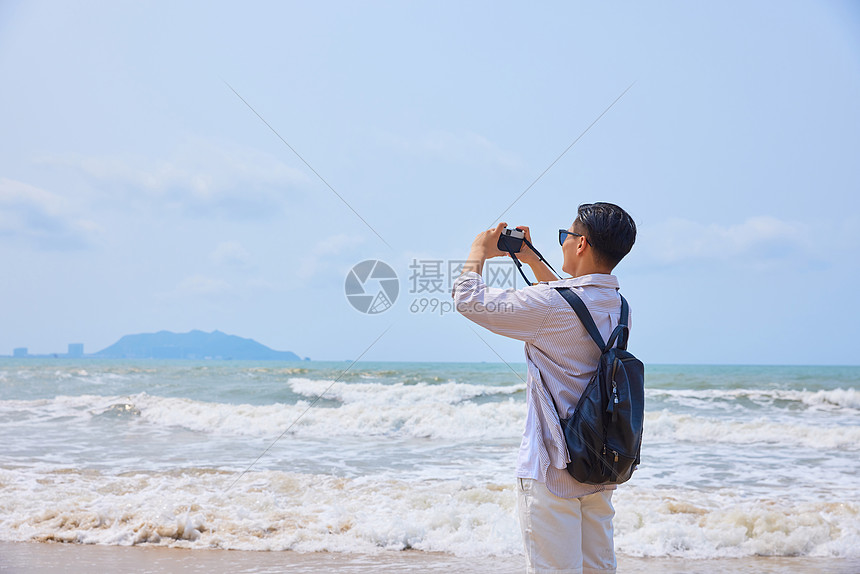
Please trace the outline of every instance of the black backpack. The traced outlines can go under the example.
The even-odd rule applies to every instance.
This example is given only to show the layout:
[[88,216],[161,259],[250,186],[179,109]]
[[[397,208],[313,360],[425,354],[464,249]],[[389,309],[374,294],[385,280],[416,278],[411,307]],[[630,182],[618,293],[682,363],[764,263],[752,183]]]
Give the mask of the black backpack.
[[639,463],[644,414],[644,364],[626,350],[629,333],[628,323],[629,307],[623,295],[620,322],[605,344],[586,305],[570,288],[557,288],[558,292],[567,300],[602,353],[596,372],[584,390],[571,417],[566,419],[560,419],[570,457],[567,471],[577,481],[587,484],[619,484],[628,481]]

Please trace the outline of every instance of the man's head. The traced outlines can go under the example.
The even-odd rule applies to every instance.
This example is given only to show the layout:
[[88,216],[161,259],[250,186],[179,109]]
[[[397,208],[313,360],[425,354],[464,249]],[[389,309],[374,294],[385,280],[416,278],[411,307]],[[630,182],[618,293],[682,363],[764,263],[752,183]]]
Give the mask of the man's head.
[[636,237],[636,224],[628,213],[618,206],[610,203],[599,202],[579,205],[577,218],[569,229],[574,235],[569,235],[562,245],[564,260],[563,270],[573,276],[578,276],[591,273],[610,273],[614,268],[632,248]]

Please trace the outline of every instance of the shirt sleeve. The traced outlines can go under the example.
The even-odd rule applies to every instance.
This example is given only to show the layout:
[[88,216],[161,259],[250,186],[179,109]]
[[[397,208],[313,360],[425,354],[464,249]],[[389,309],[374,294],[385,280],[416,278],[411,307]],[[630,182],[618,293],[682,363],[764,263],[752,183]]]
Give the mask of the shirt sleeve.
[[473,322],[497,334],[523,341],[533,343],[552,308],[542,286],[532,286],[517,290],[511,289],[504,290],[487,286],[480,274],[473,272],[466,272],[455,281],[453,288],[453,297],[457,311]]

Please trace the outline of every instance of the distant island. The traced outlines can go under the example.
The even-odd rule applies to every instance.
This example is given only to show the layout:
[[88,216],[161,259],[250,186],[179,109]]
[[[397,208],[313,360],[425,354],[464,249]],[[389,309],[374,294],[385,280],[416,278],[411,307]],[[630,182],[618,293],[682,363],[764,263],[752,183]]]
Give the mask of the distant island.
[[217,330],[208,333],[198,330],[193,330],[187,333],[175,333],[168,331],[124,336],[114,344],[91,356],[99,358],[134,358],[177,359],[208,359],[261,360],[274,360],[295,361],[303,359],[291,351],[276,351],[251,339],[226,334]]
[[303,359],[291,351],[276,351],[254,340],[224,333],[217,330],[208,333],[198,330],[193,330],[187,333],[176,333],[164,330],[156,333],[145,333],[124,336],[111,346],[92,354],[84,354],[82,343],[69,344],[69,354],[30,355],[25,348],[15,349],[13,356],[21,358],[45,358],[49,357],[62,358],[78,358],[82,357],[97,358],[136,359],[184,359],[201,360],[205,359],[226,360],[267,360],[298,361]]

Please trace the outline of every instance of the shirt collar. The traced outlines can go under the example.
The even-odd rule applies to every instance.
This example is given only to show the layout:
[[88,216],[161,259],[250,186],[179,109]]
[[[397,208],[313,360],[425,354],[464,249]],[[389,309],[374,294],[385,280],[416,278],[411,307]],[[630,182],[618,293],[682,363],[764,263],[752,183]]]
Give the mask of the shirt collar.
[[592,286],[608,288],[619,289],[620,285],[616,276],[611,274],[588,274],[582,276],[548,282],[549,287],[575,287]]

